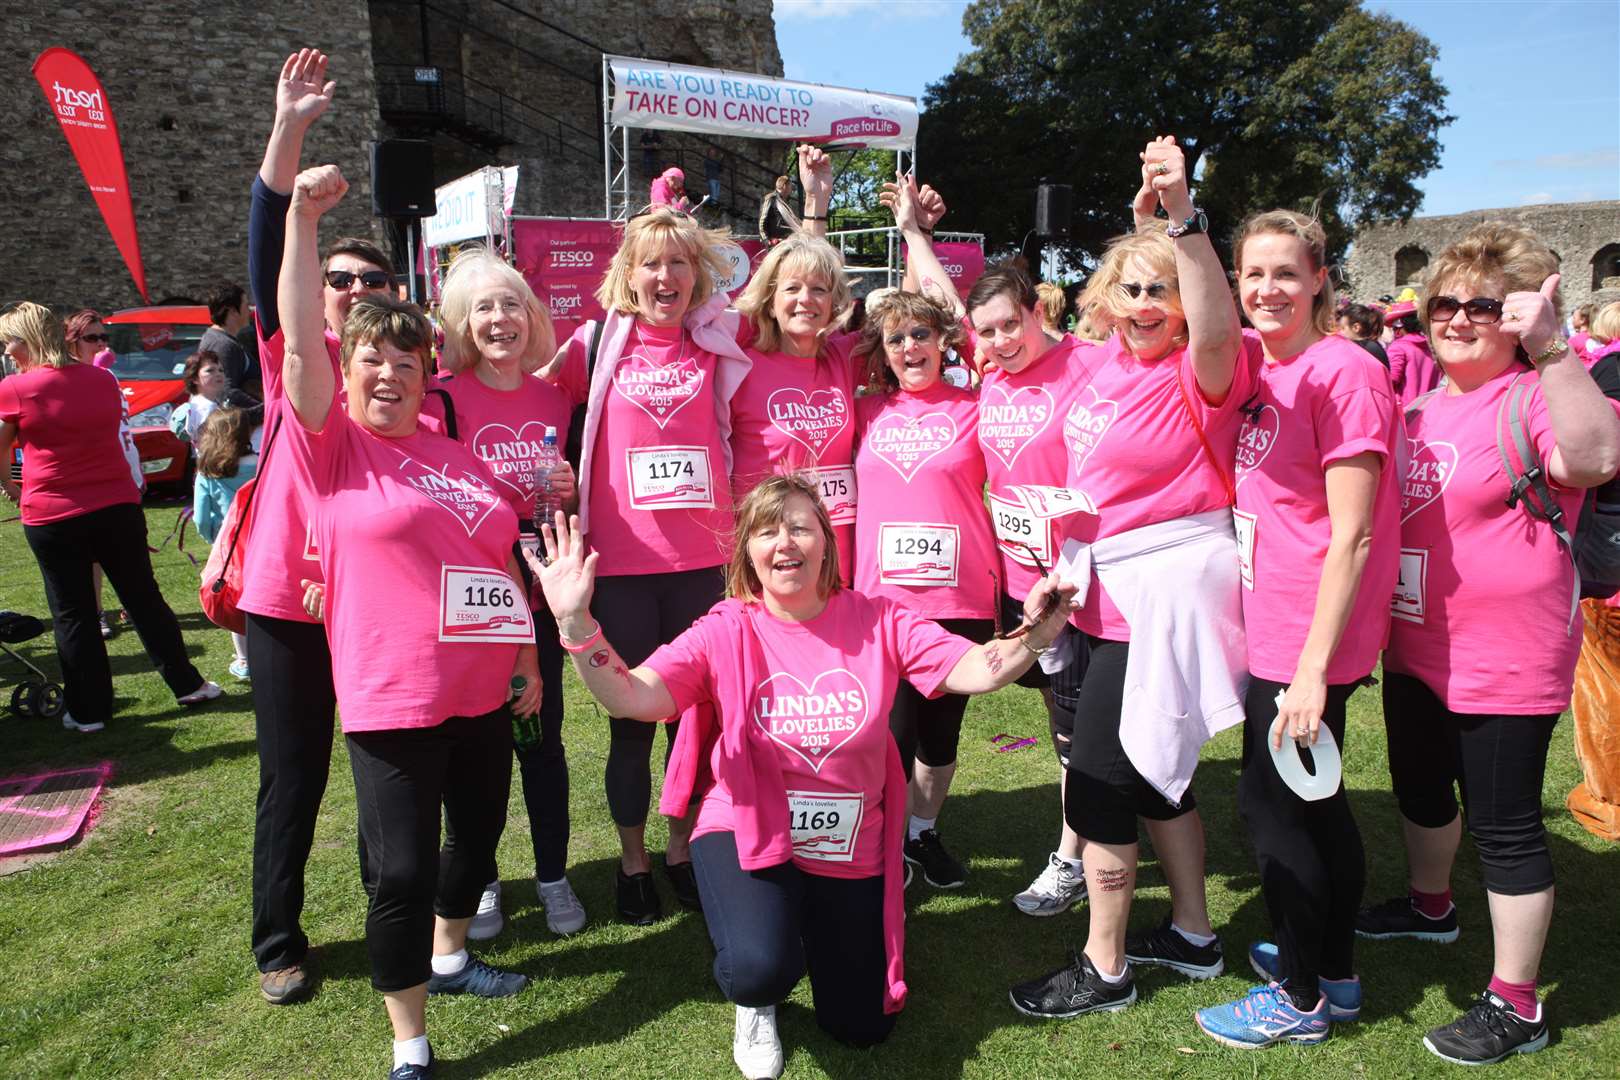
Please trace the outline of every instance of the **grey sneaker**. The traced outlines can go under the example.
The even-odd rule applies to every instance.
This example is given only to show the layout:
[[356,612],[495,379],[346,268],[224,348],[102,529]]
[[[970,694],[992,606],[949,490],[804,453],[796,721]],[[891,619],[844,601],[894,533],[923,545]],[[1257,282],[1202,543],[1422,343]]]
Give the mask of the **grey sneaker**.
[[567,879],[563,878],[554,883],[542,884],[536,880],[537,895],[545,909],[548,928],[555,934],[565,935],[580,931],[587,923],[586,911]]
[[105,725],[101,721],[81,722],[77,720],[69,713],[64,711],[61,720],[64,729],[84,733],[92,733],[102,731]]
[[1078,874],[1071,870],[1067,862],[1054,852],[1050,854],[1048,864],[1027,889],[1013,897],[1012,902],[1020,911],[1031,916],[1044,917],[1058,914],[1087,897],[1087,887],[1083,872]]
[[488,940],[498,935],[505,926],[501,906],[500,880],[496,880],[488,884],[480,897],[478,908],[469,925],[466,936],[472,940]]

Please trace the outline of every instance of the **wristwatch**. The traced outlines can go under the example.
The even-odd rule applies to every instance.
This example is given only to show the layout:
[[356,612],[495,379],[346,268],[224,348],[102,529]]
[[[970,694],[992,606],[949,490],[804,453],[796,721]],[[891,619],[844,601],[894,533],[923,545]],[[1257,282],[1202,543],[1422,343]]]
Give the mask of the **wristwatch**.
[[1180,225],[1170,225],[1166,231],[1166,235],[1173,240],[1186,235],[1206,233],[1208,225],[1206,215],[1202,210],[1194,208],[1193,213]]

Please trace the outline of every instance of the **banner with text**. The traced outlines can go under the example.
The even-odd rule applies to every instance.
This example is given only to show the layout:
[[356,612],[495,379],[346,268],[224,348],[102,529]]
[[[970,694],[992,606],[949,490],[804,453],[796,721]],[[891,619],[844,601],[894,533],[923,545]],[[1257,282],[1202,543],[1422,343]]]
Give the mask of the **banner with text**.
[[986,262],[981,244],[972,242],[939,241],[934,246],[935,253],[960,295],[965,298],[969,290],[985,270]]
[[915,145],[919,115],[915,98],[791,81],[765,76],[617,56],[607,57],[613,80],[610,119],[614,125],[801,142],[909,150]]

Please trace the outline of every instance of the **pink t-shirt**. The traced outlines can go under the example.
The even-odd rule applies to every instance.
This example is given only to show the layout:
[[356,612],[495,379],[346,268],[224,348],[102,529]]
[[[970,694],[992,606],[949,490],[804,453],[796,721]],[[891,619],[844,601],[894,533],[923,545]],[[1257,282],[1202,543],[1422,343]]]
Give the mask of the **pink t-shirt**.
[[283,464],[302,474],[310,529],[316,539],[327,584],[324,619],[332,655],[334,684],[344,732],[436,726],[451,716],[481,716],[504,703],[519,643],[534,639],[524,589],[507,574],[518,521],[481,461],[462,443],[423,430],[401,438],[380,437],[354,422],[338,404],[333,406],[320,433],[307,431],[287,406],[281,438],[287,441]]
[[459,376],[441,376],[435,385],[448,393],[454,403],[459,437],[486,465],[498,491],[522,522],[533,518],[536,493],[545,485],[539,462],[546,427],[555,427],[559,459],[567,439],[572,406],[562,391],[538,378],[528,377],[517,390],[499,390],[488,386],[471,370]]
[[[751,748],[776,753],[787,791],[794,834],[794,863],[805,871],[835,877],[871,877],[883,872],[883,791],[889,735],[887,720],[899,679],[906,679],[927,697],[939,696],[945,678],[973,644],[888,599],[842,590],[833,594],[821,615],[802,623],[777,619],[757,603],[744,606],[755,640],[739,642],[717,615],[704,615],[671,643],[661,646],[645,663],[661,677],[680,710],[712,701],[724,725],[747,723]],[[731,797],[723,781],[715,779],[720,741],[714,741],[711,756],[694,830],[694,837],[733,830]],[[741,648],[760,648],[759,670],[769,672],[744,700],[719,700],[714,668],[735,658]]]
[[[697,347],[681,327],[662,328],[635,321],[606,393],[591,462],[590,545],[600,553],[598,573],[605,576],[650,574],[700,569],[723,564],[729,552],[733,519],[730,483],[716,417],[715,378],[719,358]],[[589,393],[587,366],[591,325],[587,322],[571,337],[557,385],[576,403],[586,402]]]
[[857,517],[857,546],[862,555],[856,567],[856,587],[863,595],[891,597],[910,611],[935,619],[993,619],[999,590],[995,572],[999,558],[983,497],[986,469],[977,436],[979,404],[975,393],[941,384],[920,393],[898,392],[861,398],[857,404],[862,436],[855,464],[859,486],[864,493]]
[[[1099,513],[1066,518],[1068,533],[1088,543],[1144,526],[1206,512],[1228,504],[1226,470],[1234,459],[1243,405],[1254,392],[1262,355],[1258,337],[1246,331],[1235,367],[1232,385],[1220,405],[1211,405],[1201,391],[1184,346],[1155,361],[1141,361],[1126,349],[1117,333],[1103,344],[1094,377],[1075,395],[1062,422],[1063,441],[1068,451],[1067,486],[1086,492]],[[1129,625],[1093,570],[1085,604],[1072,620],[1086,633],[1113,641],[1129,641]],[[1212,462],[1193,423],[1194,412],[1221,473]]]
[[807,359],[780,352],[765,353],[752,348],[745,350],[753,365],[731,400],[733,471],[733,496],[739,504],[764,478],[777,473],[813,472],[832,522],[837,529],[841,576],[848,585],[854,552],[857,487],[854,473],[856,364],[850,354],[858,335],[831,334],[818,358]]
[[1062,519],[1042,516],[1023,493],[1012,490],[1014,484],[1061,488],[1064,484],[1067,462],[1061,419],[1070,402],[1090,380],[1099,352],[1094,344],[1068,335],[1016,375],[997,368],[986,372],[979,392],[978,439],[987,473],[989,508],[1001,558],[1002,589],[1021,602],[1040,577],[1026,544],[1049,571],[1055,565],[1063,534]]
[[1328,466],[1366,452],[1379,455],[1382,465],[1373,503],[1371,548],[1347,625],[1325,674],[1331,685],[1353,683],[1371,673],[1388,638],[1388,602],[1399,564],[1399,469],[1404,431],[1385,368],[1370,354],[1345,338],[1330,334],[1290,359],[1262,364],[1257,396],[1246,403],[1236,456],[1236,522],[1244,588],[1242,592],[1251,674],[1274,682],[1291,683],[1315,610],[1318,586],[1331,535],[1324,471]]
[[1427,338],[1420,334],[1405,334],[1397,337],[1387,346],[1386,352],[1390,362],[1389,370],[1393,386],[1404,408],[1416,398],[1439,384],[1442,373],[1432,354]]
[[[283,463],[281,442],[287,439],[287,431],[275,436],[274,446],[269,441],[279,426],[297,427],[297,419],[286,406],[282,375],[284,359],[284,334],[280,327],[270,339],[258,336],[265,390],[264,449],[253,494],[251,524],[243,567],[243,592],[239,602],[240,610],[262,616],[308,623],[313,621],[303,609],[301,579],[324,581],[315,539],[307,524],[303,472]],[[337,386],[334,408],[341,408],[340,339],[327,330],[324,337]]]
[[[1463,713],[1553,714],[1567,708],[1583,632],[1579,616],[1570,624],[1574,566],[1547,523],[1531,519],[1525,508],[1505,505],[1510,484],[1498,451],[1498,407],[1516,377],[1534,388],[1527,404],[1528,434],[1545,463],[1556,446],[1535,374],[1517,364],[1467,394],[1436,393],[1422,409],[1407,417],[1409,462],[1403,491],[1400,574],[1393,599],[1391,633],[1384,667],[1420,678],[1450,710]],[[1569,522],[1576,521],[1585,492],[1552,487]]]
[[61,369],[45,364],[0,380],[0,420],[17,425],[16,446],[23,450],[24,463],[20,509],[23,524],[41,525],[141,500],[124,455],[121,430],[125,402],[116,379],[110,371],[74,362]]

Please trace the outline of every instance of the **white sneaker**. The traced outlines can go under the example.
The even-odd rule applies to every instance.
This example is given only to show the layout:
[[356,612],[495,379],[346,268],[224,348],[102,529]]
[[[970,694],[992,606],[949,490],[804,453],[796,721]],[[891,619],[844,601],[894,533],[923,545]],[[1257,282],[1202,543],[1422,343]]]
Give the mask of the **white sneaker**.
[[1059,914],[1087,896],[1087,887],[1083,872],[1078,874],[1070,868],[1067,862],[1054,852],[1050,854],[1048,864],[1026,890],[1014,896],[1011,902],[1022,912],[1032,916],[1043,917]]
[[211,681],[205,680],[203,684],[196,690],[177,699],[179,704],[187,707],[203,703],[220,697],[223,693],[222,687]]
[[73,718],[71,714],[64,711],[61,718],[64,729],[86,733],[98,732],[104,729],[104,723],[100,722],[82,723]]
[[545,909],[548,928],[555,934],[564,935],[576,932],[584,927],[587,921],[586,911],[567,879],[563,878],[554,883],[542,884],[536,881],[537,895]]
[[733,1052],[734,1061],[747,1080],[777,1080],[783,1072],[784,1056],[776,1025],[776,1006],[755,1008],[737,1005]]
[[474,940],[487,940],[493,938],[500,933],[504,926],[504,921],[501,909],[500,882],[497,880],[487,885],[480,898],[477,910],[470,923],[467,932],[467,938]]

